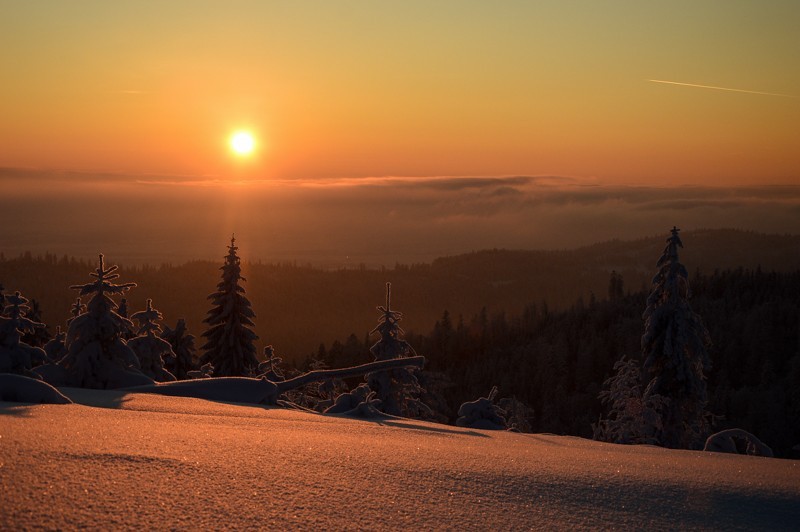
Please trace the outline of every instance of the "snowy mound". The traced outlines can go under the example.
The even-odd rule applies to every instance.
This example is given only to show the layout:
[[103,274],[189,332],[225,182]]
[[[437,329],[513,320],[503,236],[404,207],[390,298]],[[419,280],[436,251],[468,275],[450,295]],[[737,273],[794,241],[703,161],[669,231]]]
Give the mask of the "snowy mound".
[[273,383],[265,378],[229,377],[217,377],[215,378],[189,380],[130,387],[124,390],[133,392],[204,399],[212,401],[229,402],[255,404],[274,404],[278,396],[278,387]]
[[73,402],[63,395],[54,387],[42,381],[24,376],[12,374],[0,374],[0,401],[10,402],[31,403],[68,404]]
[[579,438],[466,429],[403,419],[366,420],[310,414],[293,410],[119,391],[64,388],[63,392],[79,404],[62,406],[2,404],[0,422],[3,503],[0,520],[7,529],[328,529],[609,529],[795,529],[800,521],[800,462],[768,458],[599,443]]

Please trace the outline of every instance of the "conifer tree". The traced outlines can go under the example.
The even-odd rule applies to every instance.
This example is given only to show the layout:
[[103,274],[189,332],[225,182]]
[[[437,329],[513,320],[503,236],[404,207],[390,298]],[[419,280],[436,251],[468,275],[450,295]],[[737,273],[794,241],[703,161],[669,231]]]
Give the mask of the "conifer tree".
[[677,227],[673,227],[665,249],[657,264],[658,271],[653,279],[651,290],[643,316],[645,324],[641,342],[643,363],[623,357],[615,365],[616,374],[605,382],[599,398],[609,409],[608,418],[602,418],[593,426],[595,439],[620,443],[651,443],[673,448],[701,448],[709,430],[705,372],[711,369],[707,349],[710,345],[709,335],[699,316],[692,311],[688,301],[690,294],[687,269],[679,262],[678,249],[683,247]]
[[[99,258],[99,266],[91,275],[96,278],[93,282],[69,287],[79,291],[80,296],[93,295],[87,306],[87,311],[70,320],[66,341],[67,355],[58,363],[66,371],[71,385],[83,387],[106,389],[144,384],[153,382],[138,370],[139,362],[134,352],[129,348],[121,337],[122,332],[132,327],[131,322],[115,313],[116,305],[110,295],[123,293],[137,285],[133,283],[114,284],[110,282],[119,277],[117,266],[105,267],[103,254]],[[80,311],[81,304],[79,298],[73,308]]]
[[[387,414],[411,417],[431,414],[430,409],[418,399],[422,390],[413,370],[405,367],[386,371],[371,373],[366,375],[367,383],[374,392],[381,403],[380,409]],[[386,306],[376,307],[381,313],[379,323],[371,332],[380,334],[380,339],[369,349],[376,361],[380,361],[415,356],[415,352],[411,345],[401,337],[403,331],[398,323],[402,318],[402,313],[391,309],[391,283],[386,283]]]
[[117,314],[126,319],[130,319],[128,312],[128,303],[127,298],[122,297],[120,301],[119,305],[117,309]]
[[161,332],[161,327],[157,322],[163,318],[160,312],[152,307],[152,299],[146,299],[146,310],[134,313],[131,317],[139,323],[139,329],[136,336],[126,343],[136,354],[140,364],[140,370],[149,377],[157,381],[173,381],[177,378],[164,368],[165,360],[174,359],[175,354],[170,343],[155,334]]
[[285,380],[285,376],[280,367],[283,359],[275,354],[275,351],[272,345],[267,345],[264,349],[264,361],[259,364],[258,369],[258,374],[265,377],[271,381],[276,382]]
[[[128,307],[128,303],[127,298],[122,297],[120,301],[118,308],[116,310],[117,314],[126,319],[130,319]],[[134,329],[130,328],[125,330],[121,334],[122,338],[127,342],[127,341],[136,336]]]
[[61,326],[57,326],[56,334],[43,348],[50,360],[55,363],[59,362],[66,354],[67,352],[65,344],[66,337],[66,333],[62,331]]
[[[21,340],[32,347],[43,347],[52,337],[46,327],[35,327],[34,329],[24,334]],[[25,317],[36,323],[43,323],[40,306],[37,300],[31,298],[30,303],[30,308],[25,311]]]
[[13,373],[35,378],[40,378],[30,371],[35,366],[45,363],[47,359],[45,352],[41,348],[30,346],[22,340],[22,335],[40,328],[45,328],[44,324],[33,321],[25,316],[28,306],[28,300],[20,295],[19,291],[13,295],[2,298],[9,304],[0,311],[0,373]]
[[252,376],[256,374],[258,365],[254,343],[258,338],[251,328],[255,326],[252,320],[255,315],[240,283],[245,280],[241,275],[240,259],[236,252],[235,239],[233,236],[222,268],[222,279],[217,286],[217,291],[208,296],[213,305],[204,322],[210,327],[201,335],[208,340],[201,348],[204,352],[201,364],[211,363],[214,367],[215,376]]
[[693,312],[689,303],[690,291],[687,269],[679,262],[678,249],[683,247],[678,228],[674,226],[662,255],[657,263],[658,271],[653,279],[651,292],[647,300],[647,307],[643,315],[645,330],[641,340],[644,373],[649,381],[643,396],[646,403],[650,397],[659,396],[669,400],[662,415],[661,429],[658,439],[663,446],[674,448],[701,448],[709,431],[705,372],[710,371],[710,360],[707,349],[710,345],[710,337],[700,317]]
[[81,302],[81,297],[77,297],[71,308],[71,317],[65,322],[68,327],[72,321],[76,318],[82,314],[86,312],[87,308],[86,305]]
[[180,318],[177,323],[174,330],[165,325],[164,332],[160,335],[165,341],[169,342],[175,355],[174,358],[165,360],[165,368],[179,380],[184,380],[190,378],[188,373],[196,369],[195,358],[195,336],[187,333],[187,329],[184,317]]
[[615,374],[603,383],[603,390],[599,395],[600,401],[610,409],[608,418],[600,418],[597,424],[592,424],[594,440],[625,444],[647,444],[656,445],[660,443],[659,436],[663,429],[662,415],[670,401],[659,395],[651,394],[645,397],[642,382],[641,364],[636,360],[623,357],[614,364]]

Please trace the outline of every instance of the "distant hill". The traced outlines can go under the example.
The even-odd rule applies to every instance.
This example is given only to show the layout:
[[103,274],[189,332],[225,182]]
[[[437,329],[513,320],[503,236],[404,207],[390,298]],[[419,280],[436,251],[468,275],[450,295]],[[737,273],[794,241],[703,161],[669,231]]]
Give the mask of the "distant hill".
[[[393,282],[392,306],[406,314],[402,326],[409,331],[427,332],[446,309],[456,321],[460,315],[467,319],[486,307],[488,312],[519,313],[529,302],[544,303],[554,309],[568,307],[580,298],[606,299],[610,272],[614,270],[622,274],[626,288],[635,291],[648,286],[666,239],[666,234],[630,241],[614,240],[572,250],[536,251],[494,249],[440,258],[429,264],[399,265],[393,268],[328,271],[289,264],[243,264],[244,285],[255,312],[259,347],[272,343],[278,352],[289,359],[303,359],[321,345],[354,333],[363,338],[376,322],[376,306],[384,303],[384,283]],[[690,272],[741,268],[786,271],[800,270],[800,235],[769,235],[737,230],[697,230],[681,234],[685,247],[680,258]],[[128,295],[130,312],[144,308],[146,298],[151,298],[171,326],[180,317],[186,317],[190,332],[198,336],[203,332],[202,320],[210,306],[205,297],[214,290],[219,279],[219,263],[201,261],[175,266],[120,268],[121,281],[139,283]],[[96,265],[64,257],[23,255],[17,258],[0,257],[0,281],[8,292],[18,290],[41,303],[43,318],[52,331],[65,321],[76,296],[67,286],[87,282]],[[114,256],[108,256],[107,263],[115,264]]]

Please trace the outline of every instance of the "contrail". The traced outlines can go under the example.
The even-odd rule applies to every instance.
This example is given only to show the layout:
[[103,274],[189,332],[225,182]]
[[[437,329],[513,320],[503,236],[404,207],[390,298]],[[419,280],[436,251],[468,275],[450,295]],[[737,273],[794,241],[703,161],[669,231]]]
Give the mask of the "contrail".
[[797,96],[785,94],[748,90],[733,88],[695,84],[661,80],[649,79],[648,82],[658,83],[682,86],[700,88],[719,90],[744,93],[753,94],[774,96],[790,98],[797,98]]

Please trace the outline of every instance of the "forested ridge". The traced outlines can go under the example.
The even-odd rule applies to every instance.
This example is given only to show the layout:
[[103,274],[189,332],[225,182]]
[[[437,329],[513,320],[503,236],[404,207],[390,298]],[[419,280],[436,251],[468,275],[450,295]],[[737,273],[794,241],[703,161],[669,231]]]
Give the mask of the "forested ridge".
[[[429,360],[425,370],[442,373],[447,379],[435,381],[447,400],[451,421],[459,404],[488,393],[495,384],[503,396],[516,398],[535,410],[530,420],[532,431],[590,437],[602,410],[598,396],[603,382],[611,376],[614,363],[621,357],[640,358],[646,289],[617,298],[577,303],[567,310],[553,311],[542,304],[530,304],[519,314],[481,312],[467,318],[444,311],[431,330],[423,334],[406,334],[406,339]],[[717,418],[714,430],[741,427],[767,442],[779,456],[793,456],[792,447],[800,442],[800,271],[781,273],[739,269],[692,276],[692,308],[702,317],[713,342],[710,352],[712,368],[708,376],[709,409]],[[318,353],[332,367],[368,359],[367,343],[353,334],[346,340],[334,343]]]
[[[568,308],[582,297],[587,303],[593,293],[597,299],[605,298],[611,270],[623,275],[626,291],[637,291],[648,287],[663,239],[662,235],[631,241],[615,240],[573,250],[549,251],[487,250],[437,259],[433,263],[402,265],[380,269],[359,268],[328,271],[291,263],[270,264],[248,261],[247,249],[241,250],[244,285],[255,312],[255,331],[263,344],[272,344],[286,360],[302,360],[319,346],[355,332],[360,338],[374,326],[374,308],[382,302],[384,282],[393,282],[395,305],[404,312],[403,329],[422,334],[430,329],[446,308],[454,315],[472,316],[485,307],[489,313],[519,314],[531,303],[546,303],[551,310]],[[190,332],[200,334],[209,304],[206,297],[217,284],[223,253],[218,262],[198,261],[177,265],[127,267],[120,265],[121,280],[134,280],[138,287],[127,294],[131,310],[144,309],[146,299],[151,298],[170,326],[183,316]],[[697,230],[683,233],[687,244],[681,258],[691,272],[760,267],[765,271],[794,271],[800,269],[800,235],[770,235],[734,230]],[[52,329],[67,318],[76,295],[67,287],[95,267],[95,257],[85,261],[56,255],[7,257],[0,256],[0,281],[7,291],[18,290],[41,304],[44,320]]]
[[[369,361],[376,305],[381,303],[384,282],[393,282],[393,306],[404,312],[405,339],[428,360],[423,384],[446,400],[436,408],[452,421],[458,405],[499,388],[501,397],[514,397],[534,409],[529,420],[533,431],[590,436],[602,410],[597,396],[619,357],[640,358],[645,302],[661,237],[630,242],[613,241],[572,251],[524,251],[488,250],[417,265],[397,265],[393,268],[326,271],[293,264],[241,263],[248,297],[252,301],[259,346],[270,344],[291,364],[302,365],[317,357],[334,368]],[[739,427],[754,433],[774,448],[778,456],[789,456],[800,441],[800,238],[735,231],[685,232],[687,248],[681,259],[691,271],[692,307],[703,319],[711,335],[711,370],[708,374],[709,410],[718,417],[715,428]],[[198,335],[205,329],[200,323],[209,306],[206,296],[219,279],[219,263],[193,262],[182,265],[118,269],[122,281],[135,280],[139,285],[127,294],[130,310],[141,310],[151,298],[170,326],[184,316],[190,332]],[[68,257],[26,255],[14,258],[0,257],[0,281],[8,293],[18,290],[37,303],[51,332],[68,318],[76,295],[66,287],[83,277],[90,263]]]

